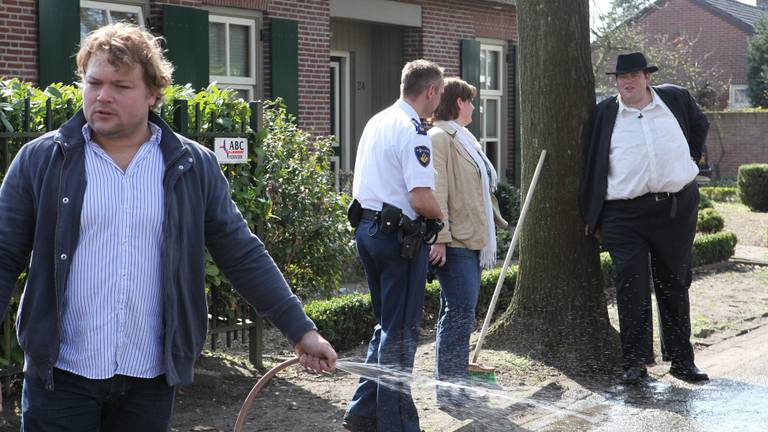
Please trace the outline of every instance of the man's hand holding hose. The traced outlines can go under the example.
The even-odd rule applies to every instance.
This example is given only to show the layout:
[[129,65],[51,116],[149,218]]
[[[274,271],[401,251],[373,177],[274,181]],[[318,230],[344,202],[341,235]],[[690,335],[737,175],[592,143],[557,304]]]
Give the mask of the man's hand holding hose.
[[306,368],[318,373],[333,372],[336,367],[337,354],[329,342],[325,339],[315,330],[311,330],[304,335],[301,339],[294,347],[296,354],[299,359],[299,363]]

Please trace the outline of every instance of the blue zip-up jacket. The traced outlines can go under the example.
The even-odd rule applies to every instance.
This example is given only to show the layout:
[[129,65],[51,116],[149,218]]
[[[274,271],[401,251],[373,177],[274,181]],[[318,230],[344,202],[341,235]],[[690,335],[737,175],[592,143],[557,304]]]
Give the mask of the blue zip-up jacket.
[[[315,329],[314,323],[305,315],[300,301],[292,292],[261,241],[251,232],[230,196],[227,182],[213,153],[197,143],[174,133],[156,114],[150,112],[149,120],[162,128],[161,149],[165,166],[163,179],[164,213],[161,254],[164,301],[164,359],[168,385],[192,383],[194,363],[202,349],[207,333],[204,248],[208,248],[215,262],[234,287],[260,314],[272,321],[295,345],[306,332]],[[16,322],[19,342],[26,355],[25,372],[41,377],[49,391],[53,389],[53,371],[60,349],[60,321],[70,266],[78,244],[81,211],[86,187],[84,141],[81,130],[86,119],[81,110],[60,128],[24,145],[13,161],[0,188],[0,316],[4,316],[18,276],[29,262],[28,276]]]

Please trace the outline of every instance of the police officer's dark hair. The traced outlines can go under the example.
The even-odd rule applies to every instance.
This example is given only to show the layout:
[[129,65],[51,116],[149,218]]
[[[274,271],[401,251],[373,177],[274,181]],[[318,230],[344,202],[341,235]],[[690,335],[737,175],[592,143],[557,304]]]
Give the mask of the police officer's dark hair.
[[417,97],[427,89],[431,85],[436,85],[443,77],[443,69],[435,63],[423,59],[419,59],[407,63],[403,68],[401,78],[401,95],[405,97]]
[[457,103],[457,99],[464,101],[472,100],[477,95],[477,89],[463,80],[457,77],[451,77],[444,80],[444,88],[439,105],[435,111],[434,116],[436,120],[448,121],[457,119],[459,115],[459,108]]

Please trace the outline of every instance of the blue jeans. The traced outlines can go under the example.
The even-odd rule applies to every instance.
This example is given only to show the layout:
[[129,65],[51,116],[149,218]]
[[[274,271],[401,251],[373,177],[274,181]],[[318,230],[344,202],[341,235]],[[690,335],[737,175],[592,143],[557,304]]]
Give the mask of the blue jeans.
[[[465,382],[468,378],[469,344],[470,336],[475,324],[475,313],[480,287],[480,274],[479,251],[462,248],[446,247],[446,263],[436,271],[441,287],[441,303],[438,320],[436,343],[436,377],[440,380],[452,382]],[[461,403],[451,395],[450,389],[437,387],[437,403]]]
[[22,397],[22,432],[80,432],[121,431],[161,432],[169,429],[175,393],[175,388],[167,385],[164,375],[151,379],[137,378],[117,375],[109,379],[90,379],[62,370],[54,369],[54,391],[47,391],[39,377],[27,375],[24,379]]
[[[378,231],[375,224],[369,220],[362,220],[356,231],[356,243],[366,274],[374,313],[377,320],[367,353],[366,364],[380,365],[408,373],[412,371],[419,335],[426,279],[427,249],[423,243],[412,260],[408,261],[400,257],[401,245],[397,238],[397,233],[385,234]],[[348,415],[360,417],[376,418],[378,432],[399,431],[420,432],[418,413],[412,398],[409,385],[381,385],[375,380],[361,378],[356,391],[347,409]]]

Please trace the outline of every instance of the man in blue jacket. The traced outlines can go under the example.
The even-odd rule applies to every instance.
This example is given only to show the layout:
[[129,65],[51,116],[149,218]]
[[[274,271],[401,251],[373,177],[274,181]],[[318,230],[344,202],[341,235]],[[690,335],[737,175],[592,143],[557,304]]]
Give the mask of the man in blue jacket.
[[116,24],[99,29],[84,39],[76,60],[83,83],[83,109],[61,127],[25,145],[16,156],[0,188],[0,312],[4,315],[18,275],[29,264],[28,278],[17,317],[18,340],[26,355],[22,402],[22,430],[27,431],[165,431],[169,426],[176,385],[192,383],[194,365],[207,335],[207,310],[204,280],[204,248],[208,248],[215,261],[237,291],[287,336],[304,366],[317,371],[332,371],[337,357],[329,343],[319,335],[259,239],[253,235],[229,195],[227,182],[212,152],[174,132],[151,110],[159,103],[162,89],[170,84],[172,67],[164,58],[157,39],[134,25]]

